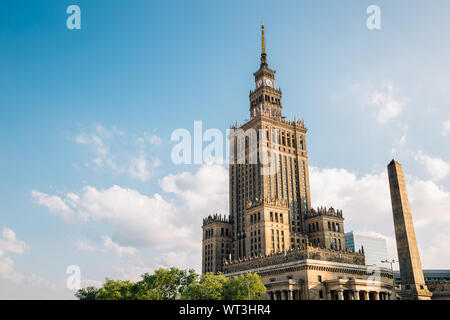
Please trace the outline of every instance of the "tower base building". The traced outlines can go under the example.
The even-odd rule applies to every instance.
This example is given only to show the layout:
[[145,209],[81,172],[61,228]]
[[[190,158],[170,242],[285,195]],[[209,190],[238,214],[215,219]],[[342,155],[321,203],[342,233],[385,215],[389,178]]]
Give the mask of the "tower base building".
[[229,180],[229,217],[215,215],[203,219],[202,272],[223,273],[228,276],[257,271],[267,289],[264,299],[281,299],[382,300],[392,298],[393,286],[393,277],[391,269],[367,267],[363,253],[353,252],[345,247],[344,218],[341,210],[321,207],[314,210],[311,206],[308,155],[306,139],[307,129],[303,120],[288,121],[282,114],[282,90],[275,87],[275,71],[269,68],[265,44],[264,23],[262,29],[262,49],[260,67],[253,75],[255,87],[249,94],[250,119],[242,125],[232,126],[229,138],[230,151]]

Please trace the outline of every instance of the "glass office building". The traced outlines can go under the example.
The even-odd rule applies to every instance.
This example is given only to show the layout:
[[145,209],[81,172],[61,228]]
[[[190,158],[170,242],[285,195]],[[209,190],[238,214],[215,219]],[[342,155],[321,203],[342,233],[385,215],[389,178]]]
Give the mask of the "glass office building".
[[345,243],[346,247],[353,250],[357,252],[363,248],[366,260],[366,265],[375,265],[379,267],[386,267],[386,264],[380,262],[388,259],[387,248],[386,240],[382,238],[352,231],[345,234]]

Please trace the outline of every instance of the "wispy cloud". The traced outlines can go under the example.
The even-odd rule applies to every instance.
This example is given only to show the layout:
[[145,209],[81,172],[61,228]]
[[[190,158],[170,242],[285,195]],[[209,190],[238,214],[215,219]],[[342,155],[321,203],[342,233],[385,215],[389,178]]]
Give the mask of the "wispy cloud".
[[400,90],[390,81],[386,81],[382,84],[374,85],[375,84],[357,83],[350,86],[350,90],[352,95],[356,100],[358,104],[366,110],[366,109],[370,110],[372,115],[378,123],[384,125],[396,118],[397,118],[406,107],[408,103],[408,98],[404,96],[400,95]]
[[26,283],[34,287],[44,288],[42,287],[51,288],[57,287],[51,282],[42,277],[35,274],[34,273],[26,274],[20,271],[16,270],[15,264],[13,260],[10,256],[6,256],[6,254],[16,254],[20,255],[30,251],[30,246],[24,241],[17,239],[15,232],[11,229],[4,227],[2,230],[2,235],[0,238],[0,279],[10,281],[16,283]]
[[443,159],[426,155],[420,150],[415,156],[415,160],[424,165],[428,173],[429,173],[433,180],[437,181],[446,178],[450,173],[450,163],[443,160]]
[[[105,167],[110,169],[114,175],[127,174],[132,178],[145,182],[151,179],[155,169],[160,165],[160,161],[157,156],[147,157],[148,152],[153,150],[151,148],[161,144],[161,138],[156,135],[152,135],[142,134],[142,136],[128,138],[126,133],[116,128],[111,129],[107,129],[101,125],[97,125],[93,131],[89,133],[84,132],[77,135],[74,140],[78,144],[90,146],[94,153],[93,157],[89,161],[85,163],[85,166],[97,170]],[[77,169],[81,168],[76,163],[72,165]]]
[[375,109],[377,123],[384,124],[397,117],[407,105],[406,98],[397,96],[398,89],[395,88],[393,84],[388,82],[383,89],[378,89],[372,92],[369,99],[369,102]]

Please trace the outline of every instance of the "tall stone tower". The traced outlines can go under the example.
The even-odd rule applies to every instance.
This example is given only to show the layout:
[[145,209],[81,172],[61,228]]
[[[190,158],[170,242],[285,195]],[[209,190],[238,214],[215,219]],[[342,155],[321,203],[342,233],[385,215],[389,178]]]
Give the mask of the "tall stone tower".
[[414,228],[407,193],[403,172],[401,164],[394,160],[392,160],[388,167],[389,183],[390,187],[393,216],[398,254],[400,266],[400,272],[402,284],[402,299],[409,300],[429,300],[432,294],[428,290],[425,284]]
[[232,125],[228,138],[230,150],[229,175],[229,218],[209,217],[203,221],[203,272],[221,272],[224,259],[238,260],[244,261],[258,257],[285,252],[291,249],[306,247],[308,244],[333,250],[345,250],[345,241],[342,212],[338,210],[321,208],[314,212],[311,206],[308,156],[306,136],[307,130],[304,121],[296,118],[291,122],[283,116],[282,90],[276,87],[275,71],[269,68],[264,29],[264,22],[261,26],[261,51],[259,68],[254,74],[254,87],[249,94],[249,108],[250,118],[241,125]]
[[[305,240],[304,217],[310,207],[308,160],[306,141],[306,128],[303,121],[286,121],[282,114],[282,90],[275,87],[275,71],[269,68],[263,22],[261,29],[261,48],[260,67],[254,74],[254,89],[250,91],[249,102],[250,120],[240,126],[231,126],[232,130],[245,132],[245,143],[238,137],[233,137],[234,141],[230,145],[230,152],[233,156],[229,170],[229,202],[230,218],[233,224],[233,235],[232,258],[236,259],[278,252],[302,245]],[[249,143],[250,132],[255,132],[256,143]],[[256,156],[257,161],[251,161],[252,154]],[[241,155],[242,161],[238,159]]]

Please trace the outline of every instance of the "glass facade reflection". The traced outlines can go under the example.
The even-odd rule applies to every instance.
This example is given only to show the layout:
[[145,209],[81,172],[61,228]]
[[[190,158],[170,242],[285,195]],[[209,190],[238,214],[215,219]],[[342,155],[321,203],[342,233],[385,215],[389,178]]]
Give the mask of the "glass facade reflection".
[[366,259],[366,265],[375,265],[379,267],[386,267],[386,264],[380,262],[388,259],[387,248],[386,240],[382,238],[359,233],[351,231],[345,234],[345,243],[346,247],[353,250],[357,252],[363,248]]

